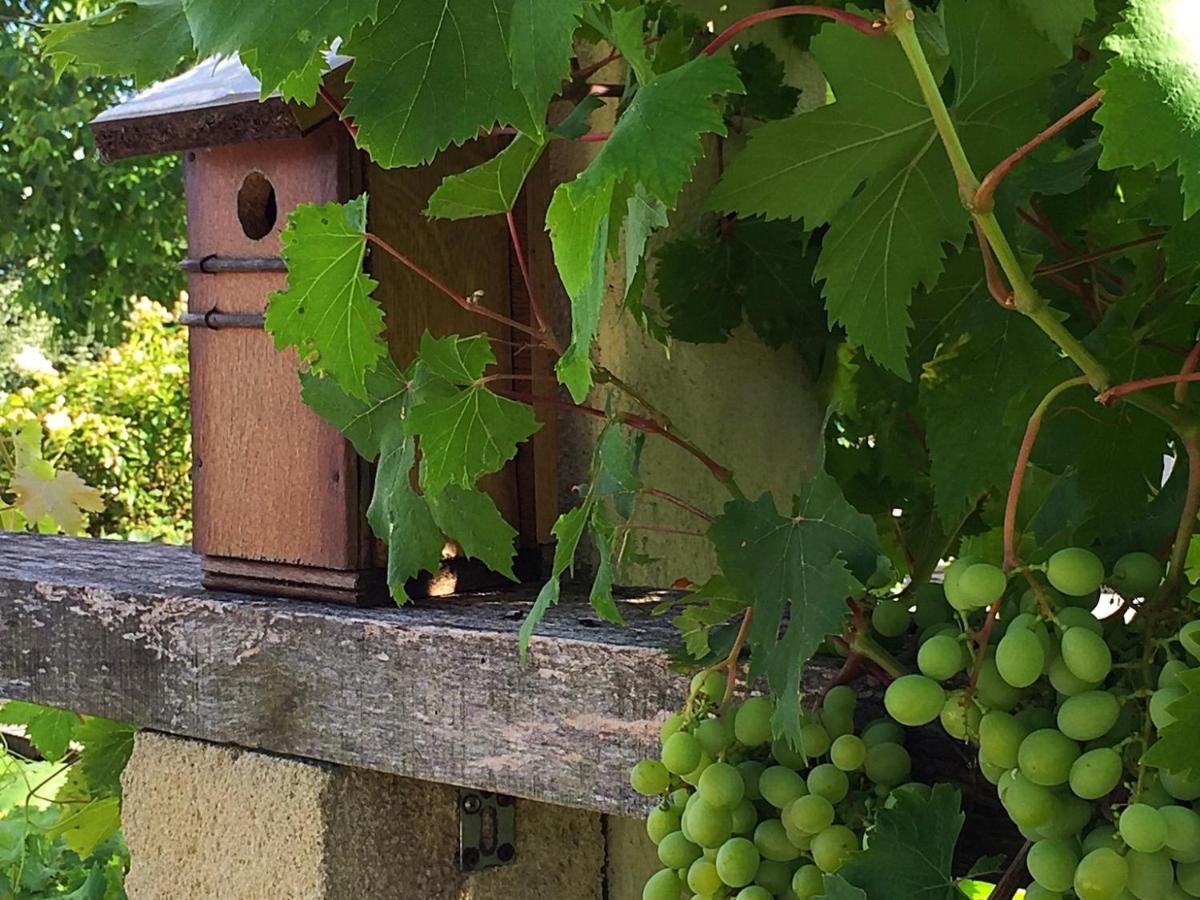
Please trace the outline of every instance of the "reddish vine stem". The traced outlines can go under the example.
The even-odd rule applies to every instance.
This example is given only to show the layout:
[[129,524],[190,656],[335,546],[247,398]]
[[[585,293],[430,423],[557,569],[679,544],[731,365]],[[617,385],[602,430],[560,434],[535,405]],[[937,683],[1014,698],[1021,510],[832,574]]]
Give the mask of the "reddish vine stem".
[[1183,508],[1172,547],[1168,567],[1168,576],[1171,582],[1177,583],[1182,576],[1200,508],[1200,442],[1193,436],[1182,441],[1189,469],[1187,489]]
[[[1189,375],[1195,371],[1200,360],[1200,342],[1197,342],[1185,359],[1179,373],[1182,377]],[[1175,384],[1174,395],[1175,402],[1181,404],[1188,402],[1188,382],[1180,381]]]
[[535,293],[526,255],[523,251],[513,211],[509,209],[506,214],[506,219],[510,238],[534,319],[545,338],[546,343],[557,354],[561,355],[562,351],[561,346],[544,316]]
[[1194,372],[1188,372],[1179,374],[1159,376],[1135,380],[1116,385],[1100,393],[1097,397],[1097,401],[1104,405],[1110,405],[1118,399],[1125,396],[1156,387],[1168,385],[1182,385],[1193,382],[1200,381],[1200,373]]
[[1027,882],[1028,878],[1026,862],[1031,845],[1030,841],[1026,840],[1023,846],[1005,870],[993,891],[989,896],[989,900],[1011,900],[1016,894]]
[[745,17],[733,23],[713,39],[704,49],[705,54],[712,55],[742,31],[759,23],[779,18],[800,15],[808,15],[828,18],[848,25],[861,33],[871,36],[883,36],[887,35],[886,24],[883,20],[872,20],[843,10],[825,6],[804,4],[779,7],[759,12]]
[[682,499],[665,491],[654,488],[643,488],[641,493],[660,499],[690,513],[707,522],[713,522],[715,517]]
[[529,335],[544,343],[547,338],[544,334],[529,326],[494,311],[461,295],[387,242],[370,232],[365,232],[365,237],[368,242],[373,243],[406,267],[447,296],[463,309],[492,320]]
[[1087,376],[1079,376],[1060,383],[1048,392],[1030,416],[1014,468],[1005,507],[1003,530],[1004,559],[1003,566],[1006,571],[1010,571],[1019,564],[1016,549],[1015,534],[1016,516],[1023,479],[1044,415],[1056,398],[1070,388],[1089,384]]
[[698,531],[691,529],[685,529],[636,523],[629,523],[621,527],[631,530],[656,533],[687,536],[701,538],[706,538],[705,532]]
[[357,140],[358,134],[358,130],[352,119],[344,116],[344,104],[327,88],[323,84],[318,87],[319,95],[333,111],[345,129],[353,139]]
[[1092,252],[1052,265],[1035,268],[1035,275],[1043,276],[1065,271],[1100,260],[1127,249],[1158,241],[1164,236],[1166,232],[1157,232]]
[[[1057,249],[1067,258],[1072,258],[1079,255],[1079,250],[1064,239],[1046,215],[1035,198],[1031,198],[1029,202],[1033,215],[1018,206],[1017,213],[1022,219],[1049,237]],[[1124,278],[1110,268],[1103,266],[1098,266],[1099,271],[1112,281],[1119,290],[1124,291],[1127,286]]]
[[1103,97],[1103,91],[1098,91],[1024,144],[993,168],[984,178],[974,193],[974,208],[983,211],[991,210],[994,204],[994,194],[1000,184],[1013,168],[1038,147],[1058,134],[1099,105]]
[[1005,599],[1001,595],[989,608],[984,623],[974,636],[976,651],[969,679],[968,687],[964,696],[964,703],[974,695],[986,653],[986,649],[999,612]]
[[986,284],[991,295],[1001,307],[1010,308],[1014,307],[1014,294],[1004,280],[997,265],[991,246],[979,225],[974,219],[972,223],[979,243],[985,271]]
[[[1082,284],[1076,282],[1057,273],[1048,273],[1046,276],[1052,281],[1068,290],[1085,301],[1089,301],[1089,306],[1091,306],[1091,295]],[[1093,319],[1097,318],[1096,314],[1098,310],[1093,309]]]

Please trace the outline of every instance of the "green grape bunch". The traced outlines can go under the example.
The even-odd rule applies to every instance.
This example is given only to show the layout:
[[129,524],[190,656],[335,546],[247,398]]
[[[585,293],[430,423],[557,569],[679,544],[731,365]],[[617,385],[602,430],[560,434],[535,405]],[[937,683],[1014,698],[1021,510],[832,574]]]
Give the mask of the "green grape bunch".
[[[1146,552],[1123,555],[1108,574],[1100,559],[1087,548],[1071,547],[1052,554],[1044,565],[1019,567],[1012,572],[970,556],[959,557],[946,569],[941,594],[934,588],[918,597],[914,616],[918,624],[917,672],[896,677],[883,694],[888,715],[902,726],[917,727],[938,723],[950,737],[977,745],[979,770],[994,786],[1009,817],[1029,843],[1026,867],[1033,881],[1024,894],[1030,900],[1178,900],[1200,896],[1200,733],[1180,752],[1181,736],[1170,728],[1188,713],[1190,686],[1200,684],[1200,620],[1151,602],[1163,581],[1162,563]],[[1123,602],[1103,619],[1094,614],[1106,583]]]
[[910,781],[911,759],[904,745],[905,730],[885,717],[855,730],[856,693],[849,685],[831,687],[817,709],[803,713],[798,747],[773,735],[774,702],[766,696],[753,696],[724,708],[725,680],[722,674],[700,674],[692,685],[700,701],[692,711],[671,716],[662,724],[660,758],[639,761],[629,775],[636,792],[659,800],[646,816],[646,829],[663,867],[644,885],[643,900],[677,900],[681,897],[742,900],[807,900],[825,895],[826,877],[836,874],[848,858],[862,850],[877,810],[892,803],[899,792],[928,796],[930,787]]

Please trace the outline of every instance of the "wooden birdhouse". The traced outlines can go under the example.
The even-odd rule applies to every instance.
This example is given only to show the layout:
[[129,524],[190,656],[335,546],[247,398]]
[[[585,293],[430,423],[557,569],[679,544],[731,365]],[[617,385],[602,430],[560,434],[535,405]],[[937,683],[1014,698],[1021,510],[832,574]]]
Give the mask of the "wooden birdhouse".
[[[480,302],[521,322],[530,321],[528,302],[503,218],[438,223],[422,215],[427,198],[445,174],[467,168],[499,152],[505,138],[485,138],[446,153],[429,167],[385,170],[370,164],[330,107],[296,108],[275,97],[259,102],[260,84],[238,61],[208,62],[102,113],[91,125],[105,158],[182,151],[187,208],[188,256],[181,264],[188,274],[193,452],[194,549],[202,556],[205,586],[365,604],[388,602],[383,576],[385,549],[373,538],[365,518],[374,473],[339,433],[301,402],[295,353],[278,353],[261,324],[270,293],[286,286],[286,270],[280,255],[280,233],[293,207],[302,202],[344,201],[365,191],[370,194],[369,229]],[[386,315],[388,344],[397,363],[408,364],[425,329],[437,335],[489,331],[495,338],[500,367],[527,373],[544,364],[538,353],[507,351],[517,343],[507,329],[456,306],[390,257],[377,254],[367,264]],[[535,578],[557,508],[550,422],[507,468],[484,483],[519,535],[518,571]],[[549,292],[557,289],[538,211],[520,209],[518,219],[535,274]],[[443,571],[418,588],[440,594],[484,584],[489,579],[449,549]],[[327,80],[336,91],[340,80],[336,70]]]

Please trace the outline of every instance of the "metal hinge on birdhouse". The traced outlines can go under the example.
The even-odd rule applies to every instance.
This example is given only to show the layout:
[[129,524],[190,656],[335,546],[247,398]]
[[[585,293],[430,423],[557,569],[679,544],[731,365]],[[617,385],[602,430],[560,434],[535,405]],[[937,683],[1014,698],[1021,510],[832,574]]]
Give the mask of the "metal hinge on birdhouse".
[[466,872],[510,864],[516,857],[515,798],[490,792],[459,789],[458,800],[460,843],[458,861],[460,870]]

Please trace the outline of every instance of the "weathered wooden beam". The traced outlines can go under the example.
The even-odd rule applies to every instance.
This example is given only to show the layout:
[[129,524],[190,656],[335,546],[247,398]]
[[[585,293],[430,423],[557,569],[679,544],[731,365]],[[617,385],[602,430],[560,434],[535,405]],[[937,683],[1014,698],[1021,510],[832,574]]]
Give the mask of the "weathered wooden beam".
[[650,593],[622,604],[631,626],[622,629],[600,622],[585,603],[564,599],[537,632],[525,667],[518,660],[517,630],[533,598],[530,590],[418,603],[399,609],[355,610],[336,605],[202,591],[199,563],[188,548],[0,533],[0,697],[19,698],[129,721],[161,731],[614,813],[637,814],[645,809],[627,787],[626,768],[653,747],[657,720],[681,702],[687,679],[669,673],[662,649],[671,641],[670,624],[648,613],[659,597]]

